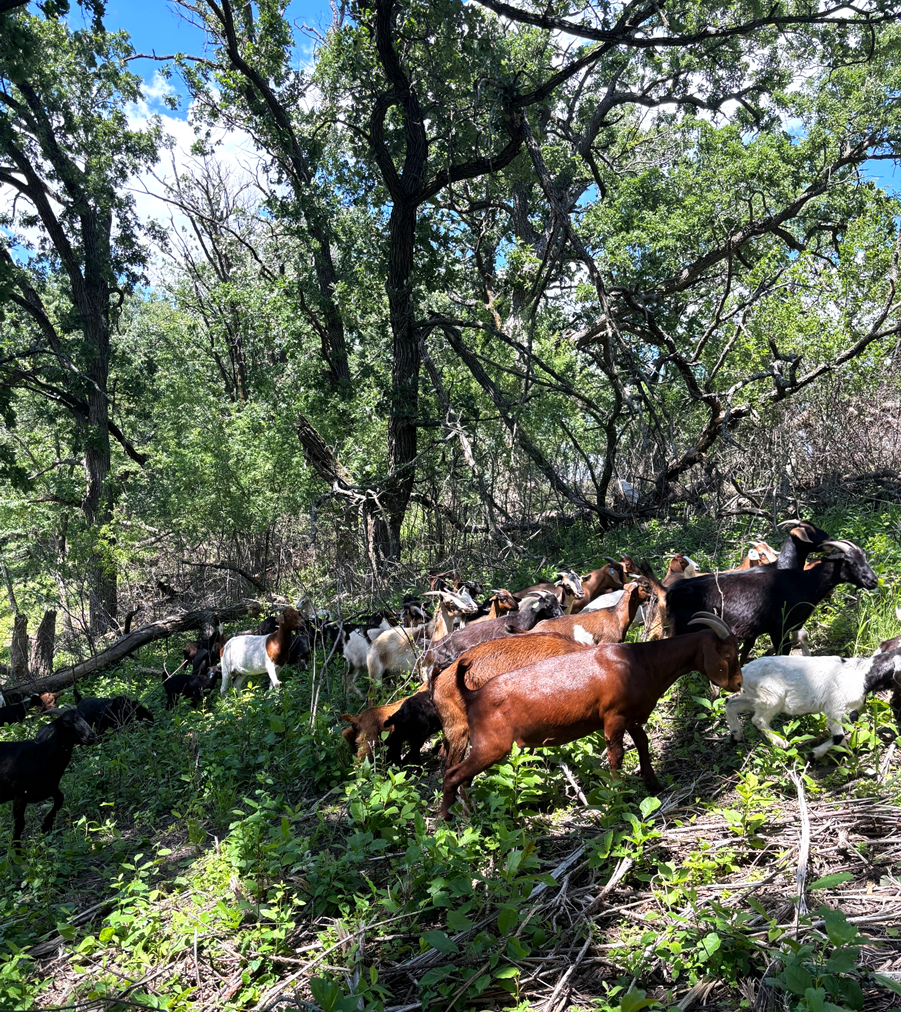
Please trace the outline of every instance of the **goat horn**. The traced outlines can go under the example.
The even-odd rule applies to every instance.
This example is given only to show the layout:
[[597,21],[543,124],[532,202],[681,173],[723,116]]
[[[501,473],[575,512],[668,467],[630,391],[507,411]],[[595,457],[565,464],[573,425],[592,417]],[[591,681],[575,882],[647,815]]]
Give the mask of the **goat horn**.
[[712,614],[699,612],[689,621],[688,625],[703,625],[708,627],[714,631],[719,638],[724,640],[729,638],[732,634],[731,630],[721,618]]
[[820,547],[823,548],[832,547],[842,551],[850,551],[857,547],[852,542],[845,540],[839,540],[837,541],[826,541],[822,543]]
[[783,528],[793,526],[804,522],[799,518],[795,518],[793,519],[785,520],[775,525],[779,528]]
[[607,562],[615,566],[620,566],[621,564],[619,560],[614,559],[610,557],[603,557]]

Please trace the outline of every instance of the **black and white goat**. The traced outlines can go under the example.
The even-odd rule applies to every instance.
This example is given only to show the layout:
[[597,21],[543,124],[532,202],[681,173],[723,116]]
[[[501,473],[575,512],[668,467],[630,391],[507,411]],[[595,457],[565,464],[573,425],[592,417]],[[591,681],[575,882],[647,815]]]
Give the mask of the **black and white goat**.
[[733,741],[742,741],[741,713],[751,712],[752,723],[778,747],[785,748],[787,743],[772,731],[770,721],[778,714],[798,715],[824,713],[832,738],[809,751],[809,760],[820,757],[833,746],[841,744],[844,738],[843,722],[856,720],[868,694],[901,686],[901,647],[887,652],[877,651],[872,657],[846,658],[835,656],[771,656],[759,658],[743,666],[743,689],[726,700],[727,719]]

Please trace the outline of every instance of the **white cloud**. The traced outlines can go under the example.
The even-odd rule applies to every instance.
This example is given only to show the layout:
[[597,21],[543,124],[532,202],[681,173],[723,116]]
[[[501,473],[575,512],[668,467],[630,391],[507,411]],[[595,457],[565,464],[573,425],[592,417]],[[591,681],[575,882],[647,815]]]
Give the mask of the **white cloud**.
[[[184,237],[190,233],[189,218],[166,198],[166,185],[181,175],[196,175],[203,159],[191,152],[198,136],[191,122],[195,104],[191,102],[182,115],[175,114],[165,102],[176,93],[170,82],[157,72],[151,80],[145,83],[143,101],[128,106],[127,113],[130,127],[137,129],[147,126],[154,115],[160,118],[167,143],[156,166],[129,181],[128,188],[134,197],[138,217],[145,224],[156,220],[170,232],[174,230]],[[206,145],[214,149],[210,158],[216,161],[224,174],[235,187],[255,185],[261,157],[248,133],[241,131],[218,128],[212,130]],[[158,250],[154,260],[160,260]],[[158,272],[152,270],[151,279]]]

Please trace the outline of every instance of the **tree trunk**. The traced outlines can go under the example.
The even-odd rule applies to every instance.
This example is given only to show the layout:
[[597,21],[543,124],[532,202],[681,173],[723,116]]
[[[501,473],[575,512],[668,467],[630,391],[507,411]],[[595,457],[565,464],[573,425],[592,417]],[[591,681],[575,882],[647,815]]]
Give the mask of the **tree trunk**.
[[29,676],[28,655],[27,616],[18,612],[14,619],[11,647],[11,676],[14,682],[27,681]]
[[52,672],[55,644],[55,627],[57,614],[56,610],[47,610],[43,617],[32,641],[31,648],[31,674],[33,678],[41,678],[49,676]]
[[84,328],[86,344],[90,355],[89,375],[92,381],[87,397],[88,415],[85,431],[85,453],[84,457],[87,485],[83,508],[95,549],[88,573],[89,615],[91,634],[96,637],[116,627],[117,604],[117,576],[115,564],[106,546],[109,536],[104,530],[112,521],[112,508],[110,484],[111,456],[109,434],[109,407],[107,393],[110,351],[107,292],[105,305],[99,292],[94,317]]

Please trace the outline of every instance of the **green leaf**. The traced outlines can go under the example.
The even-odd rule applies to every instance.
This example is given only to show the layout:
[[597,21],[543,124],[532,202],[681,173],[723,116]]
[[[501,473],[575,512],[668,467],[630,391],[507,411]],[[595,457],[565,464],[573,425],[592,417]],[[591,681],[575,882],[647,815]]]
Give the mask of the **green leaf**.
[[508,965],[501,967],[494,972],[495,979],[507,979],[517,977],[521,972],[520,968]]
[[456,932],[465,931],[472,927],[473,922],[466,914],[456,910],[449,910],[447,914],[447,922],[448,930]]
[[843,999],[844,1003],[856,1012],[863,1010],[865,998],[862,990],[857,980],[849,977],[843,977],[838,980],[839,990]]
[[826,1000],[826,993],[824,988],[807,988],[804,995],[807,1006],[808,1012],[823,1012]]
[[825,928],[830,941],[837,946],[854,940],[859,935],[856,926],[849,924],[845,915],[841,910],[826,908],[824,914]]
[[812,988],[814,981],[811,973],[802,966],[796,963],[789,963],[777,979],[792,993],[799,996],[803,996],[808,988]]
[[853,879],[853,874],[846,872],[841,872],[828,875],[821,878],[809,885],[808,889],[821,889],[832,888],[845,882]]
[[831,973],[852,973],[856,968],[860,950],[856,947],[845,947],[843,948],[837,948],[830,956],[825,965],[825,969]]
[[901,995],[901,981],[889,977],[881,974],[873,974],[870,979],[875,981],[884,987],[896,994]]
[[640,1010],[649,1008],[658,1004],[655,999],[647,999],[645,990],[635,989],[623,996],[620,1005],[620,1012],[640,1012]]
[[447,954],[460,952],[456,942],[449,938],[445,932],[438,930],[431,930],[423,933],[422,937],[430,947],[435,949],[440,952]]
[[501,935],[508,935],[519,922],[519,915],[516,909],[511,906],[507,905],[502,908],[498,918],[498,928]]
[[642,815],[646,820],[647,817],[661,806],[661,801],[656,797],[651,796],[643,799],[639,806]]

